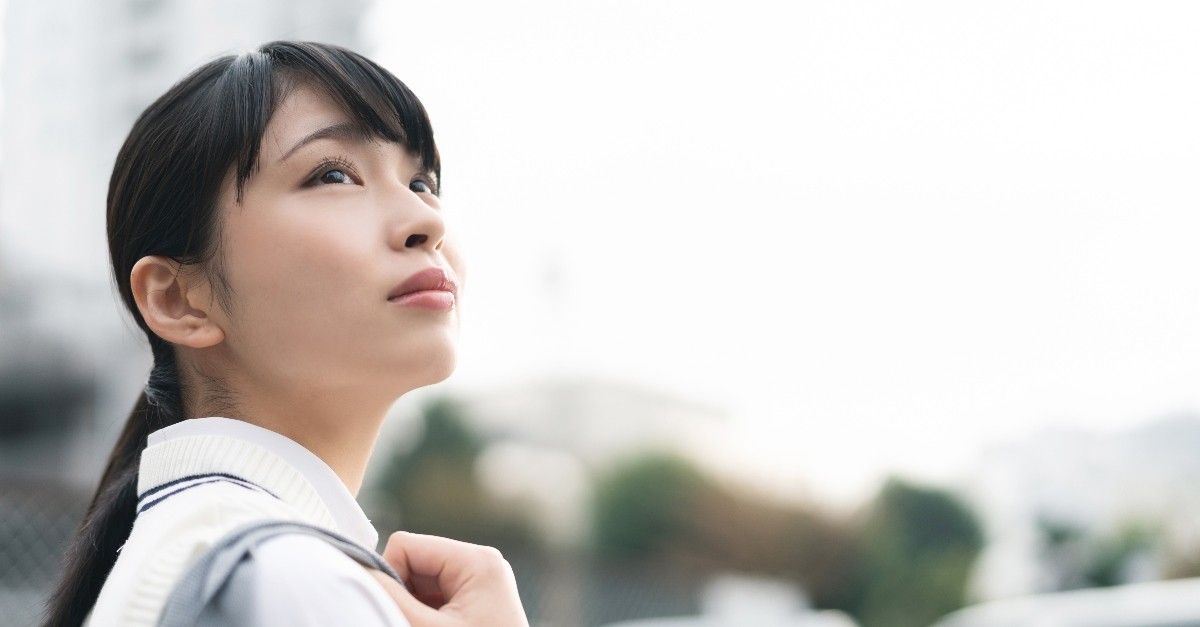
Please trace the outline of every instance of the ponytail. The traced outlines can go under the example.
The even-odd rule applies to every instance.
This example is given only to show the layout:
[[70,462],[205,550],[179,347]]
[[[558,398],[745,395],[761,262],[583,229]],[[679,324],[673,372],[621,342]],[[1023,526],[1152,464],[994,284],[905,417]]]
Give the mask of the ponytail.
[[49,627],[79,627],[95,604],[105,580],[116,562],[118,551],[128,538],[136,515],[138,468],[141,453],[151,432],[182,420],[183,412],[178,373],[172,345],[151,334],[151,346],[155,362],[144,391],[139,397],[111,454],[95,494],[62,562],[62,575],[47,603],[44,626]]

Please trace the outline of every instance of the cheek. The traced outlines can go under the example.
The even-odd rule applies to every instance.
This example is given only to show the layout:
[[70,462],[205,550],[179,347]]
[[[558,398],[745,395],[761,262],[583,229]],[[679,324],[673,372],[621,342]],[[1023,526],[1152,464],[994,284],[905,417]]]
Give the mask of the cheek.
[[330,337],[341,327],[352,325],[357,312],[365,310],[371,291],[371,267],[370,234],[348,221],[292,220],[245,220],[230,243],[230,279],[241,305],[239,320],[244,334],[307,343]]

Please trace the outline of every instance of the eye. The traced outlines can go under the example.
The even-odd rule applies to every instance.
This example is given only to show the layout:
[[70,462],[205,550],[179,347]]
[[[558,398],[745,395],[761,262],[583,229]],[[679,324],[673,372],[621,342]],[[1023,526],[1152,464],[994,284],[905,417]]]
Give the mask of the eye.
[[330,184],[352,184],[354,181],[350,176],[341,170],[337,169],[332,169],[326,171],[318,176],[317,181],[321,183]]
[[423,179],[416,179],[410,183],[410,190],[416,193],[423,193],[436,194],[433,186],[427,181]]
[[353,166],[346,158],[326,158],[314,169],[304,185],[308,187],[330,185],[353,184],[358,183]]

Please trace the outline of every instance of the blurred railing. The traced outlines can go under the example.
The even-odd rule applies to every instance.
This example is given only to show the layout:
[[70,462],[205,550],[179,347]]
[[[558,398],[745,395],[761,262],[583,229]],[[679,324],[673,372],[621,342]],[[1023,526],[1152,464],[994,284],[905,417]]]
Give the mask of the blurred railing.
[[56,579],[66,544],[73,534],[86,507],[86,495],[75,488],[50,481],[17,477],[0,477],[0,622],[6,625],[22,626],[38,624],[45,598]]

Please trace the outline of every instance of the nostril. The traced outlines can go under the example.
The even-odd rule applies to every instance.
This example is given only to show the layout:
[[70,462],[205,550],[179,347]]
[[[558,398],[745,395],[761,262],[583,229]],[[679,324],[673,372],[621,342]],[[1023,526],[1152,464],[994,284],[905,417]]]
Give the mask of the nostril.
[[415,234],[408,237],[405,242],[405,247],[410,248],[419,246],[425,243],[429,238],[423,234]]

